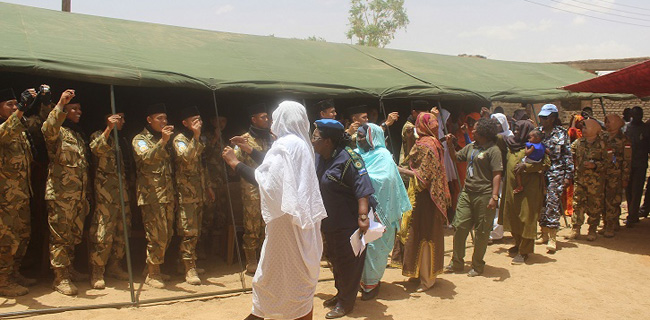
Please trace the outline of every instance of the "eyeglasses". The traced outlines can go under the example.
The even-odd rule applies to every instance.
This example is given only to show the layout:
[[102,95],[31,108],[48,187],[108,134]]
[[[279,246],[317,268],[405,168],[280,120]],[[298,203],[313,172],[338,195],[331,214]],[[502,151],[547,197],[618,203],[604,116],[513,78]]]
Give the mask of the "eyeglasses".
[[313,135],[311,137],[311,141],[313,142],[321,140],[323,140],[323,138],[319,136]]

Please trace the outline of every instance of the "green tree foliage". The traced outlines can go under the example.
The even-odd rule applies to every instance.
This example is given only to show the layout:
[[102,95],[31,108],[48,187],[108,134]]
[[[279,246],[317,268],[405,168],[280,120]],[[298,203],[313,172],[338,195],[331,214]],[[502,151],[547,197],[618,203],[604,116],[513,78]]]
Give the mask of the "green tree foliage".
[[376,47],[385,47],[394,37],[395,32],[400,29],[405,29],[409,22],[408,16],[404,7],[404,0],[351,0],[351,7],[349,11],[349,29],[347,33],[347,39],[357,38],[357,44]]

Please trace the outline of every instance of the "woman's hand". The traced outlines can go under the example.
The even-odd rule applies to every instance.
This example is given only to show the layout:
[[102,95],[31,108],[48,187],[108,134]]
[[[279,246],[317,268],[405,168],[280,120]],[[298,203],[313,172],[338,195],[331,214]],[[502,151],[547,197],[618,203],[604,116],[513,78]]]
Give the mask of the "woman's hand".
[[519,163],[515,166],[514,170],[515,174],[519,174],[525,169],[526,165],[525,163]]
[[368,230],[369,226],[369,219],[366,217],[365,221],[364,219],[363,221],[360,215],[358,219],[358,224],[360,231],[364,233]]
[[235,168],[240,162],[237,158],[234,151],[231,147],[225,147],[222,153],[222,156],[225,162],[234,170],[235,170]]

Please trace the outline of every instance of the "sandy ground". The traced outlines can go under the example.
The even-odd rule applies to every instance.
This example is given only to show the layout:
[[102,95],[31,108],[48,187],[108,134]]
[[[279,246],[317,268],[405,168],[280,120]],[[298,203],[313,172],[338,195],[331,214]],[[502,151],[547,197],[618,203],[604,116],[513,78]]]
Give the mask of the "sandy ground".
[[[439,277],[433,289],[424,293],[415,293],[416,284],[408,282],[398,269],[387,269],[378,299],[371,301],[357,301],[355,310],[344,319],[520,319],[603,319],[614,318],[647,319],[650,289],[650,219],[644,219],[633,229],[622,228],[614,239],[599,237],[595,242],[562,240],[559,252],[548,255],[543,247],[538,245],[526,265],[512,266],[506,250],[513,244],[509,237],[489,247],[486,256],[487,265],[483,277],[470,278],[463,274],[444,274]],[[251,294],[245,293],[219,297],[161,303],[133,308],[84,310],[39,316],[35,319],[194,319],[243,319],[249,312],[251,305]],[[27,296],[16,299],[0,299],[0,313],[63,306],[78,306],[129,301],[130,295],[127,285],[109,279],[107,290],[90,290],[88,284],[80,284],[80,294],[76,297],[67,297],[51,291],[50,279],[44,280]],[[235,266],[208,266],[208,273],[203,277],[205,285],[195,287],[182,283],[180,276],[171,280],[169,288],[164,290],[153,289],[142,285],[142,277],[137,276],[136,293],[141,300],[241,288],[240,278]],[[322,305],[323,301],[333,296],[335,291],[329,270],[324,268],[321,277],[324,281],[319,284],[316,292],[314,319],[323,319],[327,311]],[[445,239],[448,261],[452,242],[450,233]],[[562,229],[560,235],[565,235],[570,230]],[[251,278],[246,276],[246,284],[250,286]],[[468,247],[468,258],[472,249]]]

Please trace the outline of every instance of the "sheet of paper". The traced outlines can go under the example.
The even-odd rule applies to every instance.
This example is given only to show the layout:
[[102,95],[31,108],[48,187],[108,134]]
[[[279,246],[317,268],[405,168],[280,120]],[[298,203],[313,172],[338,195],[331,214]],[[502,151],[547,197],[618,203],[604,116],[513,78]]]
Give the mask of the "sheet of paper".
[[385,231],[386,227],[379,222],[375,221],[375,214],[372,208],[368,214],[369,224],[369,228],[364,235],[361,232],[359,228],[354,232],[350,238],[350,242],[355,255],[358,256],[365,250],[367,244],[378,239],[382,236]]
[[352,235],[350,238],[350,242],[354,253],[358,257],[365,249],[366,244],[362,236],[361,237],[361,233],[360,229],[357,229]]

